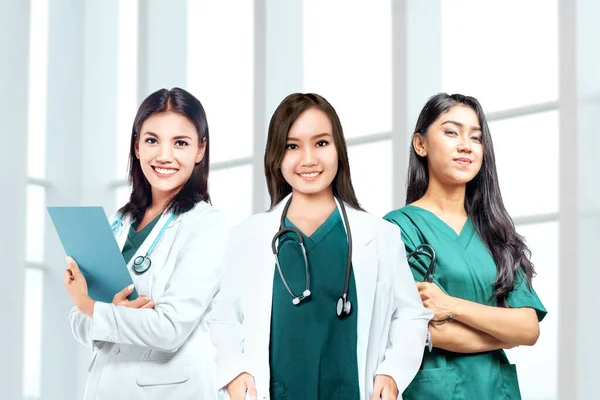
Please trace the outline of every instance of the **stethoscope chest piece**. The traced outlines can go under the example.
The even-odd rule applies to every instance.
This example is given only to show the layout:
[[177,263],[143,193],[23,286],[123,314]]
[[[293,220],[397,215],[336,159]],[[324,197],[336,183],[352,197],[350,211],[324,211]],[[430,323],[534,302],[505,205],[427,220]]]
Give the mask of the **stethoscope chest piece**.
[[151,264],[151,260],[149,257],[145,256],[139,256],[134,259],[133,265],[133,269],[136,274],[141,274],[145,272],[150,268]]
[[342,296],[340,298],[339,296],[336,306],[336,315],[340,318],[341,318],[350,314],[351,310],[351,303],[349,300],[345,300]]

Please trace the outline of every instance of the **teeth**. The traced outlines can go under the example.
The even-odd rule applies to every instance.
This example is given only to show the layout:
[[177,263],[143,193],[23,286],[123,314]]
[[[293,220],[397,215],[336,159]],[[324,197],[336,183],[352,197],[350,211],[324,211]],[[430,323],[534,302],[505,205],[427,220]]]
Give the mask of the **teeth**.
[[160,173],[162,174],[166,174],[168,175],[173,174],[178,171],[175,169],[169,169],[159,168],[155,167],[155,170]]
[[318,173],[320,172],[313,172],[315,173],[305,174],[299,174],[303,177],[315,177],[320,174]]

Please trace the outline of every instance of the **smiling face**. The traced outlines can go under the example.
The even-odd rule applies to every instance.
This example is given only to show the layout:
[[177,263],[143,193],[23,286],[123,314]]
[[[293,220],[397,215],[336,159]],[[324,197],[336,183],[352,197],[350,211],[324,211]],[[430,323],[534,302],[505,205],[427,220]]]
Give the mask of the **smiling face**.
[[331,185],[338,171],[338,156],[334,142],[331,121],[325,112],[317,108],[310,108],[299,115],[292,125],[287,136],[285,153],[280,167],[283,176],[287,183],[292,187],[292,191],[306,195],[318,195],[325,191],[332,192]]
[[200,162],[204,155],[206,144],[204,140],[201,144],[196,128],[186,117],[174,112],[155,113],[145,120],[141,127],[139,137],[135,145],[135,155],[140,161],[141,168],[152,189],[153,200],[171,198],[177,194],[190,177],[196,164]]
[[483,157],[482,132],[478,116],[472,108],[460,104],[449,109],[430,125],[425,135],[415,134],[413,138],[413,146],[417,154],[422,157],[427,157],[427,161],[430,180],[434,179],[443,184],[448,185],[465,184],[472,180],[482,168]]

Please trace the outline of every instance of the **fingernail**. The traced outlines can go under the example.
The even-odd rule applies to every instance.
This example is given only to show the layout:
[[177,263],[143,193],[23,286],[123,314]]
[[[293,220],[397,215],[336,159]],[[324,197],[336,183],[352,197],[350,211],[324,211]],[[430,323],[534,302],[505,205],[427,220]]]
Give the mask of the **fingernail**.
[[133,290],[134,286],[134,284],[132,284],[128,286],[127,289],[129,290]]
[[66,262],[69,263],[73,261],[74,261],[72,257],[68,256],[66,256]]

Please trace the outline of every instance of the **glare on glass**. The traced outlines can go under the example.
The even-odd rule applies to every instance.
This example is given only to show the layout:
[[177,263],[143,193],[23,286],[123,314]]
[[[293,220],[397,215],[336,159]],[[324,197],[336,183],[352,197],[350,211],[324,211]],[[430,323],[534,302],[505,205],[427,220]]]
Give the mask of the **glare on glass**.
[[27,192],[26,227],[26,258],[28,262],[43,263],[45,219],[46,217],[45,202],[45,188],[37,185],[27,185]]
[[117,179],[124,179],[127,175],[127,167],[132,127],[138,104],[137,94],[138,44],[138,0],[129,0],[118,2],[118,19],[118,96],[116,100],[117,112],[116,146],[117,166]]
[[38,178],[45,178],[46,111],[47,87],[47,61],[48,39],[48,0],[31,0],[30,17],[29,77],[28,108],[28,176]]

